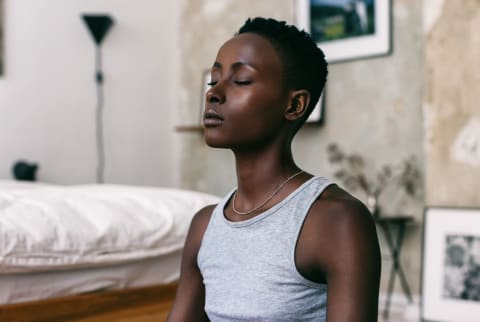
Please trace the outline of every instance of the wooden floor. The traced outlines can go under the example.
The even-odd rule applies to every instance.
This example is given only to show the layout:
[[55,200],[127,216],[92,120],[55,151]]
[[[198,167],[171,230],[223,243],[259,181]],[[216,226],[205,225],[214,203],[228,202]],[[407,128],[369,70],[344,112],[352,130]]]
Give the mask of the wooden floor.
[[108,293],[88,294],[28,303],[22,303],[3,306],[0,306],[0,322],[106,322],[110,321],[121,322],[165,322],[173,301],[177,284],[171,284],[165,286],[147,287],[134,290],[113,291]]
[[104,322],[108,321],[123,322],[165,322],[172,304],[172,300],[168,302],[159,304],[152,304],[140,306],[132,308],[121,309],[117,309],[90,317],[76,318],[67,321],[78,322]]

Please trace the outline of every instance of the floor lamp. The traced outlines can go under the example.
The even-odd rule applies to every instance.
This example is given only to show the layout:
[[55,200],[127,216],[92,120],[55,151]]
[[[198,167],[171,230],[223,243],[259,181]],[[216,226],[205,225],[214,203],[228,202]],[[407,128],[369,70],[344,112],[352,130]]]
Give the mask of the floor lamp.
[[111,16],[102,14],[83,14],[82,18],[91,34],[95,43],[96,51],[96,58],[95,67],[96,65],[95,77],[97,92],[96,124],[97,157],[97,183],[104,183],[105,152],[104,149],[103,124],[103,108],[104,104],[103,81],[101,50],[101,44],[107,32],[113,24],[113,20]]

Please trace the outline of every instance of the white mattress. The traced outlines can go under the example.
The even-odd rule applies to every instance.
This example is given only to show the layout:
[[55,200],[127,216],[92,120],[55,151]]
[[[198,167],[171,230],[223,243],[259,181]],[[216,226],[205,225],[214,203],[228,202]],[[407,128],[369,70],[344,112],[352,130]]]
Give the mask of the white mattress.
[[47,184],[0,180],[0,304],[28,301],[88,292],[136,287],[175,281],[179,276],[181,253],[191,219],[196,212],[204,206],[219,202],[219,197],[199,192],[177,189],[107,185],[58,186]]
[[0,275],[0,304],[14,303],[37,300],[98,291],[124,289],[153,285],[165,284],[175,281],[179,278],[179,270],[181,258],[181,250],[161,257],[110,266],[96,267],[70,270],[50,271],[16,274],[6,274]]
[[0,274],[35,272],[47,270],[62,270],[124,263],[171,254],[182,249],[192,216],[200,209],[208,204],[217,203],[219,198],[208,194],[192,191],[176,189],[111,185],[60,186],[0,181]]

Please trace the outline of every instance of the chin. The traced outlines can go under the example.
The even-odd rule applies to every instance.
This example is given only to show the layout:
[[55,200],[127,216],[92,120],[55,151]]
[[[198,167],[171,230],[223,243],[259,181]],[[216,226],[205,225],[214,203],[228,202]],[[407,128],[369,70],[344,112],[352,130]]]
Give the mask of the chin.
[[221,126],[216,127],[204,127],[204,139],[206,144],[211,147],[216,148],[223,148],[227,149],[232,147],[235,143],[236,137],[232,132],[232,131],[228,129]]
[[216,129],[210,129],[206,128],[204,131],[204,138],[205,142],[208,146],[213,148],[230,149],[248,149],[254,146],[257,146],[259,142],[263,141],[255,138],[255,137],[236,134],[233,134],[232,131],[219,131]]
[[216,148],[227,149],[231,147],[230,145],[223,141],[219,140],[213,140],[206,138],[205,137],[205,142],[209,147]]
[[216,135],[214,135],[207,130],[205,130],[204,134],[204,138],[205,142],[209,147],[216,148],[229,148],[229,144],[226,141],[224,136]]

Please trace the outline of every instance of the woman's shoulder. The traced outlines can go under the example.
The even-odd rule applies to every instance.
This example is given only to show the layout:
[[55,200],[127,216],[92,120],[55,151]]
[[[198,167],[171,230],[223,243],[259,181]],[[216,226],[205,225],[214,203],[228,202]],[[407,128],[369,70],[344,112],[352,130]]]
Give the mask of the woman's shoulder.
[[357,217],[365,217],[370,219],[372,217],[366,206],[358,199],[337,185],[333,184],[328,187],[325,190],[312,205],[311,210],[315,217],[319,216],[326,220],[351,220]]
[[186,239],[185,248],[188,250],[193,250],[196,255],[200,247],[203,236],[205,232],[210,221],[210,219],[214,210],[217,205],[213,204],[205,207],[201,209],[193,216],[188,233]]
[[[310,263],[310,270],[323,272],[324,276],[338,276],[339,271],[344,276],[351,275],[360,265],[364,268],[369,267],[370,272],[377,272],[380,260],[380,254],[375,224],[370,213],[363,203],[336,185],[330,185],[312,205],[304,222],[299,239],[297,253],[299,263]],[[308,265],[305,271],[309,272]]]
[[212,204],[207,206],[206,206],[199,210],[193,217],[191,224],[191,230],[200,231],[202,235],[206,228],[209,222],[213,212],[217,205],[218,204]]
[[360,235],[370,235],[375,232],[375,224],[372,216],[364,204],[359,200],[335,184],[328,187],[312,205],[307,218],[309,226],[313,228],[323,236],[327,236],[332,239],[344,238],[346,234],[354,237]]

